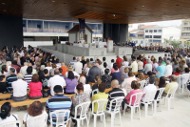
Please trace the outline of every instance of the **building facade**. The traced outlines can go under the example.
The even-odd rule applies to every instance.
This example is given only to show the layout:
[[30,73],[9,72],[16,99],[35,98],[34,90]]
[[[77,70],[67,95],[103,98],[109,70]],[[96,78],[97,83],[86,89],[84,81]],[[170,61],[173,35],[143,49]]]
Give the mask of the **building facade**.
[[181,39],[184,40],[190,40],[190,19],[184,19],[186,20],[182,20],[181,29]]
[[139,25],[138,29],[130,31],[130,32],[129,36],[130,34],[131,41],[134,41],[138,44],[136,45],[147,46],[151,44],[155,45],[156,44],[164,43],[165,39],[169,39],[178,40],[180,39],[181,32],[180,28],[174,27],[162,27],[155,25]]
[[[27,43],[34,42],[33,45],[35,42],[48,42],[53,41],[53,43],[56,42],[62,42],[69,41],[69,36],[68,31],[74,26],[78,24],[78,22],[70,21],[58,21],[52,20],[54,21],[48,20],[41,20],[27,19],[23,19],[23,27],[24,43]],[[87,24],[89,28],[91,28],[93,32],[92,37],[93,37],[93,41],[102,41],[103,25],[102,23],[85,23]],[[42,44],[44,43],[40,43]],[[25,46],[27,46],[26,44]]]

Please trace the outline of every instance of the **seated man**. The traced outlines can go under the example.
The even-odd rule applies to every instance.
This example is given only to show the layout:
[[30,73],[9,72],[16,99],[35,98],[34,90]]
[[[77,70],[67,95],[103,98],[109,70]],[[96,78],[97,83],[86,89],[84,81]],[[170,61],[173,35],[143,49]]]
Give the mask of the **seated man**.
[[164,95],[168,94],[169,90],[171,90],[171,92],[172,92],[177,89],[179,85],[176,80],[177,80],[176,76],[172,75],[171,78],[171,82],[167,84],[165,88]]
[[[145,94],[146,95],[147,93],[154,92],[154,95],[151,95],[155,97],[157,91],[157,87],[153,84],[155,84],[155,76],[151,76],[150,78],[149,76],[149,84],[145,87],[144,87],[143,91]],[[147,97],[145,96],[141,99],[144,101],[145,101],[145,97]]]
[[59,85],[62,87],[62,91],[63,89],[66,85],[65,79],[59,75],[60,73],[58,69],[55,69],[54,72],[54,76],[49,79],[48,82],[48,87],[50,87],[50,92],[53,97],[54,95],[54,89],[53,91],[54,87],[54,86]]
[[58,85],[57,84],[54,88],[55,95],[53,96],[49,99],[48,100],[46,103],[46,108],[48,111],[49,112],[50,112],[61,109],[70,109],[71,107],[71,103],[72,105],[71,99],[66,96],[64,96],[63,91],[63,90],[62,86]]
[[[92,101],[100,99],[107,99],[108,98],[108,94],[107,94],[104,92],[106,87],[106,85],[104,84],[102,84],[98,86],[98,88],[99,92],[96,94],[92,96]],[[95,104],[94,107],[94,112],[96,112],[98,107],[97,108],[97,104]]]
[[[113,80],[111,83],[112,90],[108,93],[108,99],[107,108],[105,109],[109,110],[110,102],[112,100],[118,97],[124,97],[125,95],[122,89],[119,88],[119,81],[117,80]],[[112,109],[116,108],[114,107],[116,106],[112,105]]]
[[9,71],[10,75],[9,76],[8,75],[6,79],[8,91],[12,91],[12,82],[16,81],[17,79],[17,77],[15,73],[15,69],[14,68],[10,68]]
[[12,99],[15,101],[22,101],[26,99],[27,99],[27,91],[28,83],[22,79],[24,79],[24,78],[22,74],[20,73],[18,74],[17,75],[17,80],[13,82],[12,81],[13,94]]
[[[49,115],[50,112],[56,111],[54,110],[68,109],[70,110],[72,103],[71,99],[66,96],[64,96],[63,91],[63,90],[62,86],[58,85],[55,85],[55,87],[53,89],[55,93],[56,94],[49,99],[48,100],[46,103],[46,109]],[[53,118],[54,123],[55,121],[55,119],[57,118]],[[48,118],[49,120],[49,117]]]

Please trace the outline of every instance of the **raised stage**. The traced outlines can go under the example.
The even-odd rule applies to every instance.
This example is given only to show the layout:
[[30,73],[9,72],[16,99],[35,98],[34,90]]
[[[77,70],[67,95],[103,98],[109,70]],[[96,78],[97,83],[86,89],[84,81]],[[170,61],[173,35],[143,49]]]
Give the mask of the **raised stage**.
[[53,54],[58,58],[59,58],[61,62],[63,61],[67,64],[71,61],[74,56],[78,57],[85,56],[85,58],[91,58],[95,59],[98,58],[102,60],[102,57],[106,57],[108,63],[108,65],[111,60],[112,59],[116,59],[116,57],[117,55],[121,57],[123,57],[125,55],[130,58],[132,54],[132,48],[128,47],[125,47],[113,46],[113,51],[108,53],[107,48],[101,47],[102,48],[90,47],[82,47],[70,45],[62,44],[57,44],[53,46],[39,46],[38,48],[42,49],[43,51],[48,52]]

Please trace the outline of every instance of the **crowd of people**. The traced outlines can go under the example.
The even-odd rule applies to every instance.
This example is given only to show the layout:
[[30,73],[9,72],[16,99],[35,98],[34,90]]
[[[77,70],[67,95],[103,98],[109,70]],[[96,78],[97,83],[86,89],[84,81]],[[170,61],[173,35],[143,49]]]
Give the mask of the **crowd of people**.
[[[82,56],[81,58],[77,57],[73,57],[73,60],[68,64],[59,61],[53,54],[45,52],[39,49],[30,46],[28,47],[23,47],[19,49],[15,47],[11,49],[4,47],[0,53],[0,93],[11,93],[12,95],[11,99],[15,101],[23,101],[27,99],[39,99],[39,98],[51,96],[46,103],[46,112],[40,101],[35,101],[30,105],[24,118],[24,122],[28,127],[32,127],[34,123],[34,120],[37,116],[41,121],[41,125],[46,126],[49,119],[48,114],[53,111],[61,109],[67,109],[71,110],[71,116],[73,116],[75,112],[75,108],[77,105],[87,101],[92,101],[100,99],[108,99],[108,101],[106,109],[109,109],[110,101],[118,97],[124,97],[123,105],[132,101],[132,105],[135,101],[135,97],[130,100],[133,94],[143,92],[144,96],[142,98],[142,102],[147,92],[155,91],[159,88],[165,88],[164,95],[166,95],[169,90],[184,87],[180,85],[188,83],[189,78],[190,60],[190,55],[187,50],[180,49],[178,50],[172,50],[170,55],[166,55],[157,59],[154,56],[146,57],[142,54],[137,57],[133,56],[130,59],[125,56],[122,57],[118,56],[110,61],[110,65],[105,56],[101,59],[86,59]],[[1,106],[0,119],[0,124],[4,123],[8,121],[13,121],[18,119],[18,116],[11,114],[11,104],[8,101]],[[74,94],[70,99],[67,94]],[[95,105],[94,113],[98,109]],[[75,124],[76,127],[76,121],[72,120]],[[158,94],[155,93],[155,99]],[[190,89],[189,85],[187,84],[188,89]]]

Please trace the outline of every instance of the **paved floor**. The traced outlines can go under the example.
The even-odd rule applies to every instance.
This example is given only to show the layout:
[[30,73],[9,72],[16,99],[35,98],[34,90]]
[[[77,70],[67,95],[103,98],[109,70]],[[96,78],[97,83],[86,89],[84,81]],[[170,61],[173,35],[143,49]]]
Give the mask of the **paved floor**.
[[[162,112],[157,112],[157,113],[153,115],[151,115],[151,110],[149,110],[149,114],[145,119],[144,115],[144,111],[142,109],[141,116],[142,114],[141,121],[138,117],[138,114],[135,115],[133,121],[130,120],[130,111],[125,113],[127,114],[126,115],[122,115],[122,127],[186,127],[190,127],[190,98],[188,98],[186,93],[184,94],[177,94],[175,100],[174,105],[174,109],[172,109],[168,111],[167,109],[167,105],[161,105]],[[22,120],[25,113],[25,111],[19,111],[13,110],[13,114],[14,113],[18,114],[20,120]],[[110,127],[110,116],[106,116],[106,127]],[[121,127],[119,124],[119,121],[118,116],[115,120],[115,124],[114,127]],[[98,118],[97,127],[103,127],[103,123]],[[89,127],[93,127],[93,120],[92,118]],[[82,126],[80,127],[85,127],[85,124]]]

